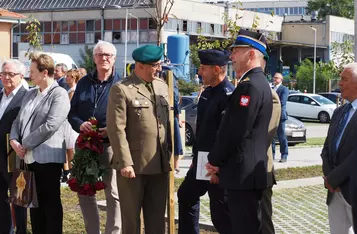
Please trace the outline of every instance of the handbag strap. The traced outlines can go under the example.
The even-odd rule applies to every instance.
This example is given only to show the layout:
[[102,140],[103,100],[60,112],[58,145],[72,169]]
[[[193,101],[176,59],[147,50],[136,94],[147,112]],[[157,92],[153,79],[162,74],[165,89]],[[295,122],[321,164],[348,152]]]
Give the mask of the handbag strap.
[[27,122],[22,130],[22,132],[19,137],[22,141],[22,138],[28,125],[31,121],[35,114],[37,109],[41,106],[41,104],[45,102],[56,88],[60,87],[61,86],[56,86],[54,87],[50,90],[49,91],[44,98],[41,99],[41,100],[34,108]]

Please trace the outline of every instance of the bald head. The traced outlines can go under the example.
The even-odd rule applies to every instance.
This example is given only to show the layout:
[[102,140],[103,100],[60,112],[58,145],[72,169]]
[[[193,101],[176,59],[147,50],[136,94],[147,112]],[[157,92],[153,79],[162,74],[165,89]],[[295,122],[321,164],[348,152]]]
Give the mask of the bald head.
[[283,77],[281,73],[275,73],[274,78],[273,76],[274,82],[274,84],[275,86],[281,84],[283,80]]

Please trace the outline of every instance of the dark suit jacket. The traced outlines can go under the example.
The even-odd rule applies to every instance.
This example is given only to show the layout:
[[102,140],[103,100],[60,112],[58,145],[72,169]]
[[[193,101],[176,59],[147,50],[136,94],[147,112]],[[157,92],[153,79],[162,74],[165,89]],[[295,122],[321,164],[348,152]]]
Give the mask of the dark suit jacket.
[[267,80],[261,68],[257,67],[247,72],[231,96],[224,115],[221,122],[214,145],[207,158],[211,164],[220,168],[220,186],[227,189],[249,190],[258,189],[265,189],[267,186],[267,151],[269,146],[268,139],[268,128],[272,113],[273,104],[272,103],[272,92]]
[[276,91],[279,97],[281,105],[281,115],[280,119],[283,120],[287,120],[288,118],[286,109],[286,105],[289,94],[289,92],[288,88],[281,84],[277,90]]
[[[354,114],[346,127],[340,142],[339,147],[336,152],[332,152],[332,144],[334,144],[333,139],[339,122],[343,115],[345,105],[336,109],[332,117],[329,128],[327,137],[325,141],[324,146],[322,150],[321,155],[323,163],[322,167],[323,169],[323,173],[327,178],[328,183],[334,188],[339,187],[346,201],[350,203],[349,194],[350,172],[353,164],[354,153],[354,149],[357,141],[357,110]],[[331,194],[332,193],[328,192],[327,200],[327,204],[329,204],[331,198]]]
[[64,77],[62,77],[58,80],[57,81],[58,85],[67,90],[67,91],[71,88],[69,86],[66,82],[66,78]]
[[[22,100],[27,91],[24,87],[21,87],[11,101],[7,107],[3,115],[0,120],[0,172],[6,172],[7,174],[7,162],[6,135],[10,133],[12,124],[13,122],[16,118],[21,107]],[[0,100],[2,99],[3,93],[0,93]]]

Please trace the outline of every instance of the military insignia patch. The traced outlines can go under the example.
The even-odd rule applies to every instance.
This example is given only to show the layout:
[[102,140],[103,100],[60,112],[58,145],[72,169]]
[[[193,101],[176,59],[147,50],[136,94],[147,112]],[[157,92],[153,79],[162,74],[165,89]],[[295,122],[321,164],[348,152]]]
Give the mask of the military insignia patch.
[[244,107],[247,107],[249,105],[250,101],[250,96],[246,96],[242,95],[240,101],[240,105]]
[[251,78],[247,77],[241,81],[244,82],[250,81],[250,79]]

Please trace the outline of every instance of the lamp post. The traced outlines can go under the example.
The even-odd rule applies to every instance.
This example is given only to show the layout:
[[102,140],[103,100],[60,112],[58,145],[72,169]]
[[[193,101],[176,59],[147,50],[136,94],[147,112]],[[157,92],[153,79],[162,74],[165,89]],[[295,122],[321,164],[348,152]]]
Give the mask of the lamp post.
[[316,37],[317,29],[311,26],[311,29],[314,30],[314,63],[313,67],[314,65],[313,72],[313,94],[315,94],[316,84]]
[[131,13],[128,14],[137,20],[137,49],[139,46],[139,18],[134,15]]

